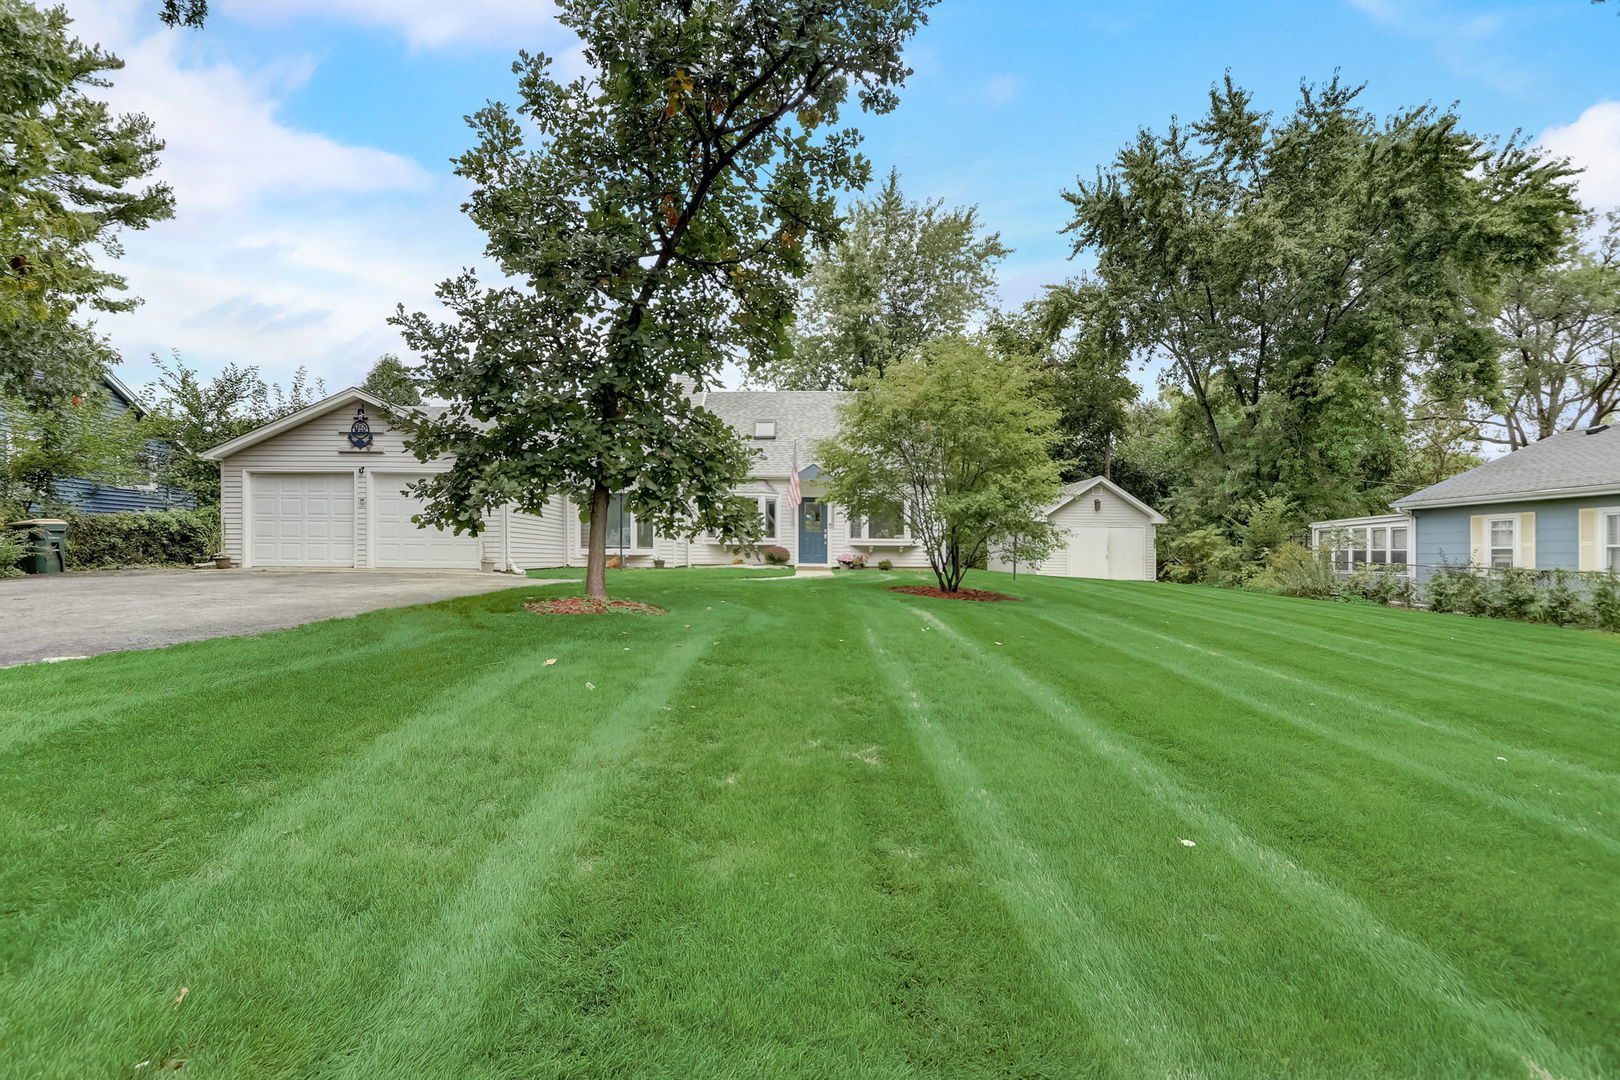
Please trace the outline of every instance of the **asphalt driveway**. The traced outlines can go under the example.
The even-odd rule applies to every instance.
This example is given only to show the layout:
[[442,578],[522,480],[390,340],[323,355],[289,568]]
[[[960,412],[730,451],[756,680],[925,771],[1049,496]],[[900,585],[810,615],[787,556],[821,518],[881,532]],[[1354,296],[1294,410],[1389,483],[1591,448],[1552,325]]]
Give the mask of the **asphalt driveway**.
[[44,659],[80,657],[121,650],[149,648],[216,637],[247,635],[377,610],[518,587],[538,582],[510,575],[464,571],[345,571],[156,570],[95,574],[42,575],[0,580],[0,667]]

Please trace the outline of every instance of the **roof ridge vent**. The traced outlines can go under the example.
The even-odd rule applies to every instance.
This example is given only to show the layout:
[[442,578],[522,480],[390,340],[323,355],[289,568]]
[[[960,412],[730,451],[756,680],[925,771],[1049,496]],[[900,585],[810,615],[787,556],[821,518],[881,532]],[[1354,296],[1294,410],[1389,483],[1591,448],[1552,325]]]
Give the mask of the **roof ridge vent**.
[[1596,435],[1608,429],[1610,425],[1606,424],[1597,424],[1587,428],[1584,433],[1587,435]]

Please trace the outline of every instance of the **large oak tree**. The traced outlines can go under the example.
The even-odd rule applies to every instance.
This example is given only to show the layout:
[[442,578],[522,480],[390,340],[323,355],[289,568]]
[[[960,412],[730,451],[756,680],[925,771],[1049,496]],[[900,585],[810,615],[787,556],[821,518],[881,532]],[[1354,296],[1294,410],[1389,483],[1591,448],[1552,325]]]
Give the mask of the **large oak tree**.
[[888,112],[907,73],[900,51],[934,0],[562,0],[558,18],[581,38],[592,74],[566,83],[554,77],[548,57],[523,54],[518,63],[520,105],[491,104],[470,118],[479,144],[458,160],[458,172],[477,186],[466,210],[488,237],[487,252],[511,280],[488,288],[469,271],[441,284],[437,294],[453,315],[448,321],[402,311],[396,317],[408,343],[423,356],[424,392],[449,402],[448,411],[416,433],[411,446],[422,456],[454,456],[452,469],[424,484],[429,523],[476,531],[486,510],[507,501],[537,513],[562,494],[589,508],[587,592],[604,599],[608,507],[614,494],[663,533],[745,535],[752,525],[730,491],[749,474],[750,458],[734,432],[685,392],[709,384],[727,359],[752,365],[781,352],[808,241],[837,229],[836,196],[870,176],[853,129],[839,127],[840,110],[852,92],[868,111]]

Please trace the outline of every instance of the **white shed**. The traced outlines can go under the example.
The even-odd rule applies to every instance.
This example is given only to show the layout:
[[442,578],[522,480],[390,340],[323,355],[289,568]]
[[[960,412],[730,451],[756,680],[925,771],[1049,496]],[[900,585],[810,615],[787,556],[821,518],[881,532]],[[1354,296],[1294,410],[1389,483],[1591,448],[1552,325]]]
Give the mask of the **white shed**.
[[1042,575],[1123,580],[1153,580],[1156,576],[1156,527],[1166,522],[1163,516],[1113,482],[1100,476],[1067,485],[1063,497],[1045,513],[1062,533],[1058,546],[1041,564],[1016,566],[993,556],[989,561],[989,570],[1030,572]]

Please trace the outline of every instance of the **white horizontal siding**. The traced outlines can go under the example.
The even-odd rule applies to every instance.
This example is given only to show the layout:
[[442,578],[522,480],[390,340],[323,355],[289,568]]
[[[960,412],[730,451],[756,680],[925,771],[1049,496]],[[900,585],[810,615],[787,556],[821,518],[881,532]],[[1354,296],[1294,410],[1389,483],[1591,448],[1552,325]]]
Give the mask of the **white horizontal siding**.
[[[373,436],[372,449],[364,452],[353,451],[345,437],[356,408],[352,402],[317,415],[299,425],[235,453],[221,462],[221,506],[223,549],[238,564],[252,565],[251,554],[245,543],[244,478],[255,472],[347,472],[356,478],[355,566],[369,566],[366,504],[374,488],[372,473],[421,475],[448,470],[450,461],[420,462],[404,448],[405,433],[391,428],[381,416],[368,417]],[[491,514],[480,537],[482,563],[488,567],[497,566],[501,554],[500,514]],[[378,477],[376,484],[389,482]]]
[[533,515],[515,510],[510,511],[505,523],[509,531],[507,551],[513,565],[518,569],[551,568],[567,565],[566,532],[563,512],[566,504],[561,499],[552,501],[544,515]]
[[[1069,550],[1082,542],[1082,537],[1089,529],[1135,529],[1140,535],[1140,576],[1142,580],[1153,580],[1156,575],[1156,528],[1147,514],[1099,483],[1056,511],[1049,518],[1061,533],[1057,549],[1044,564],[1018,566],[1019,571],[1066,576],[1069,572]],[[1010,571],[1014,567],[1002,559],[992,558],[988,563],[991,570]]]

